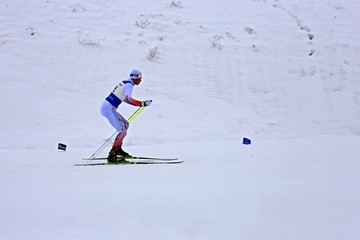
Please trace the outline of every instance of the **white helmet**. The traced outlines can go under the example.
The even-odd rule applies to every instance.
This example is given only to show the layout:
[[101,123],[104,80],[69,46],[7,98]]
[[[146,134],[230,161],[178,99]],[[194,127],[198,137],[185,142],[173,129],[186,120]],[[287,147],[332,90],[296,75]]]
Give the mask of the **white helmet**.
[[130,76],[131,79],[137,79],[141,78],[140,79],[142,78],[142,74],[139,70],[135,69],[131,71]]

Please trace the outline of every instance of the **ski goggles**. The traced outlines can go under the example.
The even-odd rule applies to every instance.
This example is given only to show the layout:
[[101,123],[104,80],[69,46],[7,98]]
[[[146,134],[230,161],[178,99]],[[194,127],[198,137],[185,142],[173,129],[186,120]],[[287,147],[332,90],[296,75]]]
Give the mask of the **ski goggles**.
[[139,74],[130,74],[130,77],[133,79],[137,79],[142,78],[142,74],[141,73]]

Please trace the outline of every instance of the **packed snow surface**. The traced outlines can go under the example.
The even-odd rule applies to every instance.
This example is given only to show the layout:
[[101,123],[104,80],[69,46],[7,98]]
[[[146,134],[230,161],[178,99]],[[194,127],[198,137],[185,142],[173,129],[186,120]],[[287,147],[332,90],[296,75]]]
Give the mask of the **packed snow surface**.
[[[356,0],[297,1],[283,0],[202,0],[166,1],[44,0],[40,1],[2,0],[0,4],[0,108],[2,112],[0,126],[0,240],[45,239],[129,239],[133,240],[190,239],[219,240],[337,239],[356,240],[360,235],[360,86],[359,82],[360,70],[360,2]],[[178,157],[185,163],[170,165],[131,165],[76,167],[76,163],[87,163],[81,158],[88,157],[115,131],[100,113],[100,107],[105,98],[119,81],[127,79],[133,68],[140,69],[144,75],[141,84],[134,87],[133,97],[140,100],[152,99],[154,103],[139,114],[131,124],[123,148],[135,156]],[[122,103],[118,110],[127,118],[135,111],[135,107]],[[57,151],[59,142],[67,145],[67,151]],[[244,137],[253,140],[251,145],[241,144]],[[110,145],[99,156],[107,156]]]

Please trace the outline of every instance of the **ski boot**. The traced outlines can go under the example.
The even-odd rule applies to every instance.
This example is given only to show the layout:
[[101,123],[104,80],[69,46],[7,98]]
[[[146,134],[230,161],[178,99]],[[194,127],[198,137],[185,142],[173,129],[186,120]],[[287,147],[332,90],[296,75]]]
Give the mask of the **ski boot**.
[[122,147],[122,145],[121,144],[117,150],[113,149],[110,151],[108,156],[107,159],[109,163],[126,163],[128,162],[124,159],[127,157],[131,157],[131,155],[123,150]]

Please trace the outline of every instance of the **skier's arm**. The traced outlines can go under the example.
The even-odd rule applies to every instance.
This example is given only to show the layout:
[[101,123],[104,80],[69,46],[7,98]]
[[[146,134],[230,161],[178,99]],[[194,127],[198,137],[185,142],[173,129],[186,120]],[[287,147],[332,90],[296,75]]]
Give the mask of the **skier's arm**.
[[130,96],[125,96],[124,102],[125,101],[127,103],[132,105],[141,107],[143,104],[143,102],[135,99]]
[[132,97],[132,85],[127,85],[130,87],[124,87],[124,91],[125,97],[123,101],[134,106],[143,107],[150,106],[152,101],[153,100],[140,101],[133,98]]
[[127,96],[126,96],[124,101],[127,103],[135,106],[144,107],[150,106],[152,102],[152,100],[141,101],[131,98],[133,97]]

